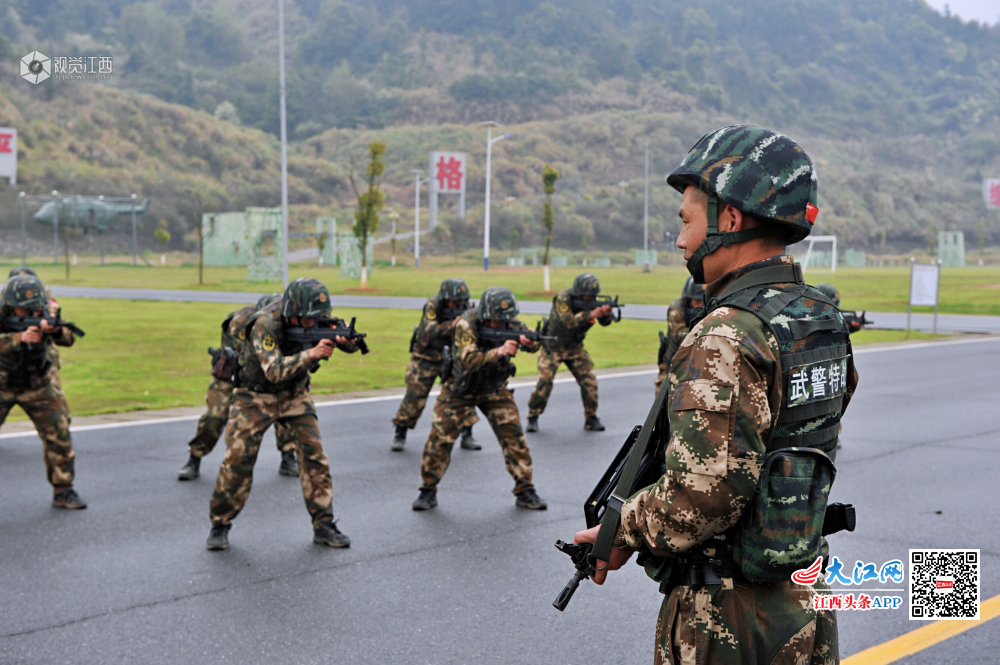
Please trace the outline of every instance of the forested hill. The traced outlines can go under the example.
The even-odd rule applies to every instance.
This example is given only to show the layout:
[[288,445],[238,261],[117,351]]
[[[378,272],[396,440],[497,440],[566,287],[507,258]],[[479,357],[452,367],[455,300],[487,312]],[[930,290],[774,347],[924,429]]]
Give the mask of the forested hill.
[[[548,0],[285,0],[289,128],[295,165],[293,204],[350,203],[344,177],[348,153],[360,154],[364,141],[379,138],[389,142],[387,185],[399,188],[397,209],[403,209],[410,168],[424,164],[427,149],[458,148],[472,153],[471,184],[481,187],[481,136],[469,128],[476,121],[496,118],[522,137],[497,153],[496,201],[515,197],[522,242],[534,241],[541,166],[547,160],[561,168],[559,244],[634,247],[635,189],[616,186],[641,177],[640,136],[651,136],[654,174],[659,178],[703,132],[726,122],[745,121],[771,126],[798,138],[812,153],[820,170],[822,211],[818,226],[859,247],[913,247],[947,227],[977,233],[985,218],[979,193],[982,176],[1000,176],[1000,29],[943,16],[919,0]],[[158,196],[170,227],[183,232],[191,182],[200,179],[229,207],[276,204],[277,191],[269,187],[278,114],[276,6],[274,0],[0,0],[0,111],[28,123],[23,181],[31,188],[80,190],[124,182]],[[58,55],[114,55],[115,76],[108,84],[127,94],[96,97],[70,81],[33,87],[16,77],[17,57],[35,49]],[[673,225],[670,192],[656,191],[653,212],[657,232]],[[230,152],[261,168],[257,174],[226,171]],[[102,113],[128,112],[128,122],[101,125]],[[118,164],[131,146],[142,147],[134,167]],[[473,244],[476,228],[453,228]],[[170,117],[173,129],[164,133],[153,125]],[[98,142],[121,147],[113,160]],[[188,109],[171,108],[136,91]],[[1000,234],[986,225],[992,243]]]
[[[286,0],[290,123],[299,138],[327,128],[464,121],[498,112],[507,122],[554,117],[604,106],[662,103],[667,90],[697,97],[705,105],[781,127],[802,125],[825,133],[969,131],[996,120],[1000,111],[1000,29],[941,15],[918,0],[552,0]],[[80,53],[113,51],[121,74],[116,83],[169,101],[212,111],[223,101],[230,101],[245,124],[275,132],[277,105],[259,103],[276,97],[276,16],[274,0],[160,0],[140,3],[123,0],[0,0],[0,49],[11,55],[12,44]],[[621,100],[592,94],[617,77],[628,83]]]

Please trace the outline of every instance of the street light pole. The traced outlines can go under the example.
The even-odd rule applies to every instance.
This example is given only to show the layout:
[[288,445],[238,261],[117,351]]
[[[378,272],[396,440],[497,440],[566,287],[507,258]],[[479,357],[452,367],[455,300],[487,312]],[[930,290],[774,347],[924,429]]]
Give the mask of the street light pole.
[[132,195],[131,193],[132,207],[131,213],[132,215],[132,227],[133,235],[132,233],[133,255],[133,266],[137,266],[137,226],[135,204],[137,196],[134,192]]
[[19,194],[21,226],[22,252],[22,261],[21,265],[27,265],[26,256],[26,235],[25,212],[25,198],[26,194],[22,190]]
[[415,203],[414,248],[414,268],[419,268],[420,242],[420,231],[419,227],[420,215],[420,190],[422,169],[412,169],[409,171],[415,175]]
[[645,155],[645,161],[644,174],[645,178],[644,187],[644,272],[651,272],[651,264],[648,245],[648,208],[649,186],[649,142],[648,137],[644,137]]
[[486,126],[488,134],[487,139],[486,168],[485,207],[484,240],[484,271],[488,271],[489,267],[490,227],[490,205],[491,183],[491,151],[494,144],[511,137],[510,132],[500,136],[495,139],[492,138],[492,128],[500,125],[494,121],[479,122],[479,126]]
[[53,190],[52,195],[54,203],[54,211],[53,224],[54,232],[53,239],[54,245],[53,249],[54,255],[54,266],[58,266],[58,235],[59,213],[59,202],[57,190]]
[[287,164],[286,106],[285,83],[284,25],[283,16],[283,0],[278,0],[279,28],[279,51],[280,127],[281,187],[282,241],[282,272],[283,286],[287,288],[289,281],[288,252],[288,197]]
[[395,246],[396,238],[396,228],[397,222],[400,216],[394,209],[390,209],[389,215],[391,222],[391,248],[392,252],[391,257],[391,265],[396,266]]

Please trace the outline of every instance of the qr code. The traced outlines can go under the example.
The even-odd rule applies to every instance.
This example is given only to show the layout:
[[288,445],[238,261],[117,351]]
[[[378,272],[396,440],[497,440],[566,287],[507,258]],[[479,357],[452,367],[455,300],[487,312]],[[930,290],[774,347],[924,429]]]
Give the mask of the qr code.
[[911,620],[934,620],[941,619],[980,620],[980,550],[976,549],[909,550],[910,560],[909,601]]

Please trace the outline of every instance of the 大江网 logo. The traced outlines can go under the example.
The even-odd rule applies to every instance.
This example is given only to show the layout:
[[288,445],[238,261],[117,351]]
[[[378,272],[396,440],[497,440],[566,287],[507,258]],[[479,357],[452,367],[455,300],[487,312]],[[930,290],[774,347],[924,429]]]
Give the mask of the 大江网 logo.
[[33,51],[20,59],[20,75],[26,80],[34,84],[38,84],[47,79],[51,76],[51,61],[49,57],[37,51]]

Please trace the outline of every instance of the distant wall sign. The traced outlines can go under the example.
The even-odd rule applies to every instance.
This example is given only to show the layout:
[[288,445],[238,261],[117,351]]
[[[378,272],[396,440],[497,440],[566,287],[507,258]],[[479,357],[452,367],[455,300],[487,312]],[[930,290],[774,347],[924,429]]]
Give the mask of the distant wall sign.
[[17,168],[17,129],[8,127],[0,127],[0,178],[6,177],[11,185],[16,184]]
[[983,179],[983,198],[987,209],[1000,209],[1000,179]]

